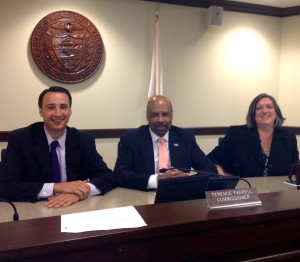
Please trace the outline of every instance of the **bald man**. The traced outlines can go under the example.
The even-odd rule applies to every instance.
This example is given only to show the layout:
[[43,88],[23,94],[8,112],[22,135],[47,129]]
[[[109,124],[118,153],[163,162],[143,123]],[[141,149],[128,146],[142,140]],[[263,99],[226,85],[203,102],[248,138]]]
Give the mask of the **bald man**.
[[[216,168],[205,155],[199,147],[192,132],[172,125],[173,114],[172,103],[166,96],[155,96],[148,102],[146,114],[148,125],[144,125],[138,128],[128,132],[121,137],[118,147],[118,155],[114,171],[120,186],[145,191],[157,188],[158,180],[163,179],[182,177],[191,175],[175,168],[179,168],[192,169],[213,173],[217,173]],[[167,168],[174,168],[165,172],[160,172],[160,158],[159,154],[160,150],[159,138],[163,138],[163,143],[166,150],[168,159]]]

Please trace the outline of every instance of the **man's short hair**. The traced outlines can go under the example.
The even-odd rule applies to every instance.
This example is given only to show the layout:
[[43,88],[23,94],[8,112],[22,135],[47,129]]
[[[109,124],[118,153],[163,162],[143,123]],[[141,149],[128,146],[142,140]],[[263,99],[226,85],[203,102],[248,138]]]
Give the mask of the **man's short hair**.
[[70,106],[71,108],[72,102],[72,98],[70,92],[66,89],[62,87],[58,86],[53,86],[49,87],[50,88],[44,90],[39,96],[38,101],[38,105],[41,109],[42,107],[42,105],[43,99],[45,95],[46,94],[50,92],[54,92],[63,93],[67,94],[67,95],[69,99]]

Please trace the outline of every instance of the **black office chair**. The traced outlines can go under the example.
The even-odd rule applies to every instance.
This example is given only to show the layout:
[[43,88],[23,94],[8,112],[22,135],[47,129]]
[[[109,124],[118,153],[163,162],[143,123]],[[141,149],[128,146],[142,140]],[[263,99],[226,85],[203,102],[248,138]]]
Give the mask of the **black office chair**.
[[219,137],[218,140],[218,145],[220,145],[221,144],[223,139],[225,138],[223,137]]
[[6,148],[3,148],[1,151],[1,162],[3,159],[5,154]]

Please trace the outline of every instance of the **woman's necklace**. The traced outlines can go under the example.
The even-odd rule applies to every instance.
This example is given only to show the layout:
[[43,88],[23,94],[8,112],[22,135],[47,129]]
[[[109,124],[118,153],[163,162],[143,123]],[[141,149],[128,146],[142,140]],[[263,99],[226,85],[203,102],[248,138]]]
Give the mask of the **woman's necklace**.
[[270,151],[271,144],[272,140],[272,136],[267,143],[266,143],[261,140],[261,145],[263,153],[266,153],[264,154],[269,155]]
[[261,144],[263,150],[267,155],[270,151],[270,142],[269,145],[268,143],[266,147],[263,146],[263,144]]
[[272,140],[273,136],[273,132],[268,134],[265,133],[265,135],[263,132],[259,132],[260,139],[261,145],[261,146],[263,153],[267,155],[268,156],[269,156]]

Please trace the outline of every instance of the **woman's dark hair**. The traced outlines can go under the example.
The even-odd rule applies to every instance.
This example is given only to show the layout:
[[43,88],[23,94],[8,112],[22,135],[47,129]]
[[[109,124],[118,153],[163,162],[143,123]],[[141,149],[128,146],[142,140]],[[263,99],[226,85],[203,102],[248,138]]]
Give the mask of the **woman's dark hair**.
[[247,127],[252,128],[257,127],[255,118],[256,110],[257,105],[261,99],[265,98],[269,98],[272,102],[275,110],[276,115],[274,123],[274,127],[281,127],[283,123],[286,118],[283,117],[280,109],[274,97],[271,96],[265,93],[261,93],[263,94],[260,94],[254,98],[249,107],[248,112],[246,119],[246,123]]
[[67,95],[69,99],[70,106],[71,108],[72,102],[72,98],[70,92],[66,89],[62,87],[56,86],[53,86],[49,87],[50,88],[44,90],[39,96],[38,101],[38,105],[41,109],[42,107],[42,105],[43,99],[45,95],[46,94],[50,92],[56,92],[63,93],[67,94]]

